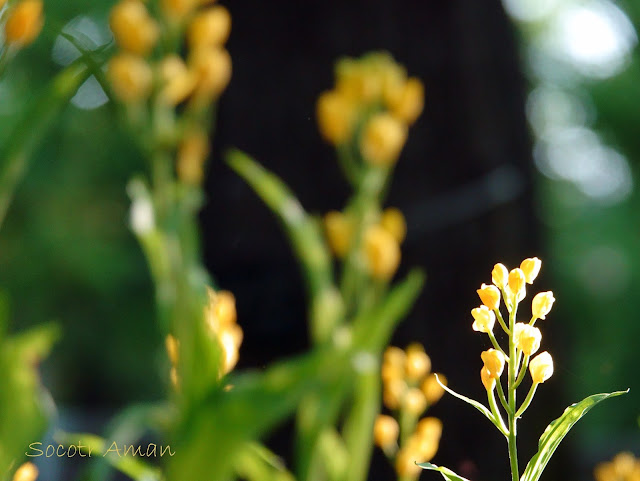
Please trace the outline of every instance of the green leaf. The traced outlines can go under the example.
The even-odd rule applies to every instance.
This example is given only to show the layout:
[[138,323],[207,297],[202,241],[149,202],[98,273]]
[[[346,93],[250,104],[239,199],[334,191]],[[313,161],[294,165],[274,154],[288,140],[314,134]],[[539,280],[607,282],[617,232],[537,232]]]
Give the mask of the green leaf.
[[326,341],[342,315],[342,302],[333,281],[332,261],[328,247],[318,222],[306,213],[295,196],[281,180],[247,155],[237,150],[231,150],[226,156],[228,164],[246,181],[277,216],[285,228],[297,257],[302,266],[311,303],[311,322],[313,338],[318,342]]
[[247,442],[259,438],[294,411],[303,397],[331,387],[349,364],[349,352],[327,347],[304,356],[274,365],[262,373],[252,372],[227,377],[232,390],[216,389],[199,405],[186,414],[171,445],[176,454],[169,460],[167,480],[174,481],[192,479],[202,481],[222,481],[231,477],[235,455]]
[[56,326],[48,324],[20,333],[0,342],[0,404],[0,479],[4,479],[12,464],[23,457],[30,443],[37,441],[46,427],[51,405],[42,388],[36,366],[39,360],[46,356],[58,335],[58,330]]
[[451,481],[470,481],[465,478],[461,477],[451,470],[445,467],[439,467],[433,464],[426,462],[428,463],[420,463],[417,465],[426,470],[431,470],[440,472],[445,479]]
[[608,398],[626,394],[629,390],[624,391],[619,391],[611,393],[604,393],[592,395],[579,402],[568,407],[560,417],[552,422],[546,429],[542,435],[539,442],[539,450],[531,459],[527,465],[523,475],[520,481],[537,481],[540,477],[543,471],[559,444],[569,431],[576,423],[580,419],[595,405]]
[[[58,433],[55,438],[61,443],[66,446],[74,445],[79,450],[82,445],[82,452],[92,457],[100,458],[105,460],[116,469],[136,481],[160,481],[162,477],[160,470],[156,467],[152,466],[137,458],[135,454],[122,455],[121,453],[125,448],[125,444],[118,444],[116,453],[115,440],[110,444],[103,438],[96,435],[84,433]],[[138,445],[132,445],[134,453]]]
[[443,384],[436,375],[436,379],[438,383],[444,389],[449,393],[459,399],[467,403],[475,408],[483,414],[495,425],[500,429],[500,427],[495,421],[491,412],[484,405],[479,402],[462,395],[454,391]]

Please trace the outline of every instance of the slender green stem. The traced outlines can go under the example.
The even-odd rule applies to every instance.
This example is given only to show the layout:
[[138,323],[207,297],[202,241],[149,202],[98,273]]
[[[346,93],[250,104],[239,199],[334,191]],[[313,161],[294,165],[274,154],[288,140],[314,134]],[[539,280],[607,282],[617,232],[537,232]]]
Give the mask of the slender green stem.
[[507,326],[505,322],[499,309],[495,309],[494,311],[499,322],[502,328],[505,332],[505,333],[510,334],[510,330]]
[[514,337],[514,328],[517,309],[517,302],[514,306],[510,314],[509,321],[510,334],[509,332],[509,356],[511,361],[508,365],[508,407],[507,411],[508,415],[509,432],[508,437],[508,444],[510,463],[512,475],[512,481],[519,481],[519,474],[517,454],[516,433],[516,389],[515,385],[516,375],[516,349]]
[[499,399],[505,411],[509,411],[509,408],[505,395],[502,385],[500,381],[500,378],[496,378],[496,382],[498,394]]
[[529,406],[533,398],[538,385],[538,383],[533,383],[526,397],[518,411],[516,412],[515,417],[518,418],[524,413]]
[[537,317],[533,316],[532,317],[530,321],[529,320],[529,325],[534,326],[535,322],[537,319]]
[[492,413],[494,417],[494,423],[501,433],[507,437],[508,437],[508,431],[505,425],[496,403],[494,391],[492,390],[487,392],[489,405]]
[[507,357],[507,355],[500,346],[497,341],[492,331],[488,331],[488,334],[491,341],[495,349],[499,351],[506,357]]
[[524,361],[522,365],[518,376],[515,383],[515,388],[517,389],[522,382],[525,376],[528,366],[530,358],[530,356],[524,356]]

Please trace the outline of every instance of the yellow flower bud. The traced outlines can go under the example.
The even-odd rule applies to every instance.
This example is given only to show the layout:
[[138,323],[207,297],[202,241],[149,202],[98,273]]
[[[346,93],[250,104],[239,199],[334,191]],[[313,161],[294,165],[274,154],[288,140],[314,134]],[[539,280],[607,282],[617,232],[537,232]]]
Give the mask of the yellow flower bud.
[[194,90],[196,83],[196,78],[194,74],[188,70],[182,59],[176,55],[169,55],[162,60],[159,66],[159,71],[161,82],[163,86],[159,94],[160,100],[169,105],[175,106],[186,99]]
[[340,212],[336,211],[329,211],[324,218],[324,225],[327,238],[330,248],[338,258],[342,258],[348,253],[353,235],[353,227],[347,216]]
[[418,453],[403,448],[398,453],[396,457],[396,462],[395,464],[398,477],[402,479],[417,479],[422,470],[416,463],[418,460]]
[[401,255],[398,243],[393,236],[381,227],[376,225],[369,228],[366,232],[364,238],[364,252],[368,269],[372,277],[376,279],[387,281],[393,276],[397,269],[400,262]]
[[416,388],[410,388],[405,394],[402,401],[402,405],[403,409],[414,416],[418,416],[423,413],[427,406],[427,402],[426,398],[424,394],[420,389]]
[[386,450],[394,446],[397,441],[399,433],[399,426],[397,421],[391,416],[381,414],[376,419],[374,425],[374,443],[379,447]]
[[22,0],[8,11],[5,26],[5,40],[8,45],[13,45],[19,47],[23,47],[32,43],[38,37],[43,25],[43,5],[41,0]]
[[359,62],[353,59],[343,59],[336,64],[336,90],[347,98],[356,103],[367,103],[376,99],[380,96],[382,87],[381,78],[375,75]]
[[399,408],[401,403],[408,388],[406,382],[402,379],[390,379],[383,387],[383,402],[386,407],[392,410],[395,410]]
[[232,293],[228,291],[221,291],[217,292],[207,286],[208,303],[205,309],[205,320],[212,333],[218,333],[223,329],[227,328],[233,325],[237,322],[237,317],[235,299]]
[[380,225],[396,239],[398,243],[402,243],[405,238],[407,229],[405,219],[401,211],[396,208],[387,208],[382,213],[380,220]]
[[509,274],[508,281],[508,286],[510,291],[515,297],[518,302],[524,298],[526,293],[526,282],[524,272],[519,268],[517,268],[512,270]]
[[416,428],[416,432],[420,438],[426,439],[439,440],[441,436],[443,426],[442,421],[437,418],[433,417],[425,417],[419,421]]
[[629,452],[621,452],[612,459],[611,464],[615,473],[618,478],[626,479],[632,476],[636,466],[636,460],[633,454]]
[[231,29],[231,16],[228,10],[221,6],[215,6],[199,13],[194,17],[189,26],[187,34],[189,44],[192,49],[204,47],[221,47],[228,39]]
[[503,290],[507,284],[508,276],[509,274],[507,269],[502,263],[496,263],[492,271],[492,281],[494,285]]
[[144,59],[130,54],[123,53],[115,56],[110,61],[108,65],[108,77],[114,92],[117,97],[124,102],[135,102],[147,99],[151,92],[153,77],[152,70]]
[[182,21],[186,17],[198,6],[199,2],[198,0],[161,0],[161,6],[164,13],[169,20],[176,21]]
[[13,481],[34,481],[37,479],[39,472],[37,468],[34,464],[30,462],[26,462],[19,467],[16,471],[13,477]]
[[238,351],[242,342],[243,334],[242,329],[236,324],[222,328],[219,334],[219,339],[223,354],[223,373],[225,374],[231,371],[237,363],[239,356]]
[[356,117],[356,109],[351,99],[335,90],[322,93],[318,99],[316,109],[318,128],[323,138],[328,142],[334,145],[338,145],[344,143],[351,137]]
[[208,102],[219,96],[229,83],[232,75],[232,63],[231,58],[228,52],[221,48],[201,48],[192,52],[189,59],[189,64],[196,76],[197,81],[194,96],[202,103]]
[[385,351],[383,357],[383,364],[388,365],[386,364],[403,369],[406,361],[406,356],[405,352],[401,349],[397,347],[393,346],[389,346]]
[[165,340],[165,344],[168,356],[171,362],[174,366],[178,364],[179,358],[179,346],[178,342],[173,335],[169,334]]
[[514,338],[517,348],[522,350],[525,355],[529,356],[534,353],[539,349],[541,341],[541,333],[539,329],[528,324],[522,323],[516,323],[514,327]]
[[491,391],[496,388],[495,387],[496,383],[496,378],[492,377],[490,372],[487,368],[486,366],[483,366],[481,370],[481,379],[484,386],[486,390],[490,392]]
[[532,302],[532,311],[533,317],[541,319],[546,319],[546,316],[550,311],[555,301],[552,291],[538,293],[533,299]]
[[532,258],[528,258],[522,261],[520,268],[524,272],[525,279],[528,284],[532,284],[535,279],[538,275],[542,264],[540,259],[536,257]]
[[547,351],[545,351],[533,358],[529,365],[530,374],[534,383],[542,383],[549,379],[553,373],[554,369],[552,357]]
[[491,310],[498,309],[500,304],[500,292],[498,288],[491,285],[487,285],[483,283],[480,289],[476,290],[480,298],[480,299],[485,306]]
[[127,51],[138,55],[145,56],[154,48],[159,36],[159,29],[157,24],[149,15],[145,5],[141,2],[134,0],[121,0],[111,11],[109,22],[112,31],[117,44],[123,49]]
[[383,167],[388,167],[396,163],[403,147],[407,140],[408,130],[406,124],[395,118],[389,114],[381,113],[373,116],[367,123],[364,129],[360,143],[360,149],[364,159],[368,163],[374,166]]
[[502,352],[492,348],[488,350],[481,353],[481,357],[484,363],[484,367],[488,370],[490,376],[494,378],[499,378],[503,371],[506,359]]
[[428,355],[426,354],[422,345],[414,343],[407,348],[405,368],[405,371],[407,379],[414,382],[419,380],[428,374],[431,368],[431,361]]
[[178,390],[180,386],[180,379],[177,370],[175,366],[171,368],[170,373],[170,381],[174,389]]
[[480,307],[472,309],[471,313],[474,319],[472,327],[474,331],[483,332],[487,333],[492,332],[496,317],[495,316],[494,312],[484,305],[480,306]]
[[610,463],[601,463],[596,466],[594,472],[594,476],[597,481],[620,481],[616,474],[613,465]]
[[178,150],[177,157],[177,164],[176,168],[178,177],[184,184],[197,186],[201,184],[203,179],[204,173],[203,169],[205,161],[209,153],[209,142],[208,137],[205,133],[198,129],[188,133],[182,142]]
[[433,373],[426,378],[422,384],[421,388],[424,394],[427,401],[428,405],[432,405],[436,403],[444,394],[444,390],[438,382],[436,378],[436,374],[441,383],[446,386],[447,384],[447,380],[445,376],[441,374],[437,373]]
[[409,125],[413,124],[421,114],[424,107],[424,87],[421,81],[416,78],[409,78],[404,84],[402,89],[395,91],[395,95],[391,95],[387,104],[389,109],[393,115],[404,122]]

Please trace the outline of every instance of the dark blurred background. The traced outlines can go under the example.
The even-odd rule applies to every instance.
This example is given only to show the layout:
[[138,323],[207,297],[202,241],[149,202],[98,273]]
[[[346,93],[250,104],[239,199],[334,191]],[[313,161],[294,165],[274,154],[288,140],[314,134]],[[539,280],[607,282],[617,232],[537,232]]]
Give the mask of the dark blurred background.
[[[245,337],[239,368],[262,367],[273,360],[304,351],[308,345],[304,295],[297,266],[278,223],[246,185],[222,163],[221,154],[230,145],[246,150],[288,182],[308,210],[317,214],[342,207],[350,192],[335,163],[332,149],[321,141],[315,122],[315,98],[333,84],[332,64],[338,57],[385,49],[426,85],[426,111],[411,130],[387,203],[405,211],[409,228],[400,275],[413,266],[423,266],[428,277],[425,291],[394,337],[395,345],[423,342],[436,370],[445,373],[454,389],[475,398],[485,397],[478,374],[487,340],[471,330],[470,310],[479,303],[474,290],[489,279],[495,261],[514,267],[525,257],[542,257],[543,270],[534,288],[554,291],[557,301],[548,320],[542,322],[543,348],[553,353],[557,373],[540,389],[520,428],[521,464],[534,453],[540,433],[569,404],[593,393],[632,387],[631,394],[599,407],[571,433],[550,464],[547,479],[590,480],[593,465],[624,449],[640,454],[637,341],[640,337],[638,278],[640,259],[638,192],[640,69],[635,25],[640,25],[640,5],[606,0],[402,1],[397,0],[273,1],[238,0],[226,3],[235,22],[228,46],[234,61],[234,79],[221,101],[207,185],[208,203],[201,216],[206,261],[218,284],[234,292]],[[81,88],[39,150],[0,234],[0,282],[11,296],[16,329],[53,319],[62,325],[65,335],[43,367],[44,379],[58,405],[61,427],[97,431],[108,417],[128,403],[164,397],[162,337],[154,323],[153,296],[145,262],[127,226],[128,201],[123,187],[131,176],[145,167],[125,132],[118,128],[99,85],[92,79]],[[48,3],[46,34],[17,60],[0,88],[0,143],[15,118],[49,78],[74,56],[73,47],[58,35],[61,29],[80,31],[99,44],[108,42],[107,17],[111,1]],[[508,477],[507,449],[500,436],[479,414],[447,395],[428,413],[444,420],[444,434],[435,461],[477,481]],[[375,458],[370,479],[393,479],[385,460]],[[283,455],[290,451],[286,429],[273,435],[273,444]]]

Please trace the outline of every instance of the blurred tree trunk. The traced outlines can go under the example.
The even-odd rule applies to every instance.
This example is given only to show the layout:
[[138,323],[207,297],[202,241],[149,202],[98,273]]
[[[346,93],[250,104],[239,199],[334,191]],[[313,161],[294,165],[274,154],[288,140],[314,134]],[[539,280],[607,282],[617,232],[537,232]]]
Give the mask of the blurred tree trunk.
[[[414,340],[424,343],[436,369],[445,372],[454,388],[484,401],[485,395],[479,377],[481,351],[489,347],[488,339],[472,331],[469,311],[479,303],[474,290],[489,280],[493,263],[500,261],[515,267],[525,256],[540,255],[539,229],[533,212],[531,147],[525,118],[524,83],[514,31],[499,1],[324,0],[276,0],[272,1],[236,0],[228,4],[234,24],[229,46],[234,62],[233,82],[221,101],[214,162],[208,188],[211,200],[203,214],[206,258],[220,285],[237,293],[241,323],[247,332],[240,365],[261,366],[275,358],[303,350],[307,345],[304,296],[296,264],[275,219],[244,183],[220,163],[221,149],[233,145],[245,150],[285,179],[311,213],[341,208],[349,191],[336,166],[331,148],[324,144],[316,131],[314,103],[319,93],[332,86],[334,59],[346,55],[356,56],[371,50],[387,50],[426,84],[426,110],[410,133],[389,197],[389,205],[398,206],[406,213],[410,234],[403,248],[403,270],[416,265],[424,266],[428,275],[427,287],[409,318],[395,336],[401,347]],[[477,413],[453,398],[446,398],[429,413],[444,419],[445,429],[438,461],[473,479],[509,479],[506,446],[499,433]],[[522,453],[531,456],[544,423],[532,431],[523,428],[522,435],[531,437]],[[377,460],[370,479],[389,471],[383,460]],[[535,410],[548,422],[561,408],[551,413]]]

